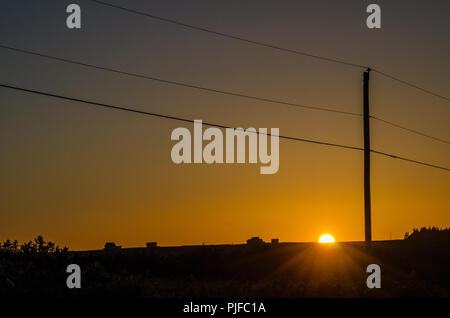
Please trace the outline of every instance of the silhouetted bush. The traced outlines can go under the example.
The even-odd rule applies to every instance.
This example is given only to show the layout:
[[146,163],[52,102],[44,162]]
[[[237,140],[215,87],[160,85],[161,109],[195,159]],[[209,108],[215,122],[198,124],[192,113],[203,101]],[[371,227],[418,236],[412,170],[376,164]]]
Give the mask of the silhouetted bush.
[[414,227],[413,232],[412,234],[408,236],[408,240],[432,241],[446,242],[450,242],[450,228],[438,229],[440,228],[432,227],[422,227],[420,230],[415,228]]

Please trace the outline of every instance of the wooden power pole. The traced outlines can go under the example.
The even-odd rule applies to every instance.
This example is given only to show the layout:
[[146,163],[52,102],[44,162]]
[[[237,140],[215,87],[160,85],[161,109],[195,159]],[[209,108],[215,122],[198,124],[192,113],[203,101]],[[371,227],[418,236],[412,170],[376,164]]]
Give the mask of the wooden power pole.
[[369,93],[369,81],[370,69],[369,67],[365,73],[364,71],[363,78],[364,83],[363,94],[363,108],[364,131],[364,193],[365,215],[365,241],[370,243],[372,239],[371,228],[371,202],[370,179],[370,132]]

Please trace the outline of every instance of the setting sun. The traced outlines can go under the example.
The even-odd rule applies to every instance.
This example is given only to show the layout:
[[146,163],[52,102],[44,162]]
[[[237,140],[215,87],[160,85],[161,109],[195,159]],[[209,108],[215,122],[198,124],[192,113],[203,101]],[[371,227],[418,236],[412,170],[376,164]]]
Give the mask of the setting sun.
[[326,234],[322,235],[319,239],[319,243],[335,243],[334,237],[329,234]]

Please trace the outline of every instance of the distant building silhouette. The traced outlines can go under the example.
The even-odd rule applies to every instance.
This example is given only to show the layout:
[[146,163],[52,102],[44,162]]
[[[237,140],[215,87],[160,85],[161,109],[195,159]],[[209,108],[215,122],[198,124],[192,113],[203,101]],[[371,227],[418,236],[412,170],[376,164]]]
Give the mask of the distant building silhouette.
[[279,239],[278,238],[274,238],[272,239],[271,240],[271,244],[278,244],[279,243]]
[[104,248],[104,250],[110,250],[117,249],[121,249],[121,246],[117,246],[114,242],[106,242]]
[[147,248],[157,247],[157,242],[147,242],[146,245]]
[[254,246],[260,246],[264,244],[265,243],[261,238],[257,237],[253,237],[247,240],[247,245]]

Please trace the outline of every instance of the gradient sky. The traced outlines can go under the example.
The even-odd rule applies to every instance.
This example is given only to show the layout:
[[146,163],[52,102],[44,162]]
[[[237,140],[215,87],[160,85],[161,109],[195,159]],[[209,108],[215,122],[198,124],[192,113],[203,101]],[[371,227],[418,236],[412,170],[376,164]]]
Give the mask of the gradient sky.
[[[71,249],[98,249],[109,240],[126,247],[141,246],[151,240],[163,245],[241,243],[252,236],[283,241],[316,241],[322,233],[332,233],[338,241],[364,240],[363,175],[363,152],[280,140],[280,171],[274,175],[259,175],[259,164],[209,165],[174,165],[170,157],[172,129],[183,125],[178,122],[115,111],[0,88],[0,239],[28,240],[39,234]],[[82,0],[64,1],[49,0],[33,1],[1,1],[0,20],[0,44],[7,45],[112,68],[241,93],[352,112],[362,113],[362,70],[259,47],[149,19]],[[112,3],[263,42],[374,67],[446,96],[450,95],[450,1],[356,1],[108,1]],[[279,134],[363,147],[362,118],[309,110],[221,95],[119,75],[0,49],[0,82],[80,98],[238,127],[279,127]],[[372,154],[372,230],[374,239],[400,238],[414,227],[429,226],[450,227],[450,176],[448,172],[391,159]],[[372,72],[371,81],[371,114],[446,140],[450,139],[450,104]],[[370,140],[373,149],[450,167],[450,146],[373,121]],[[65,25],[65,7],[77,2],[82,8],[82,30],[68,30]],[[374,2],[382,7],[382,30],[368,30],[365,24],[367,5]]]

